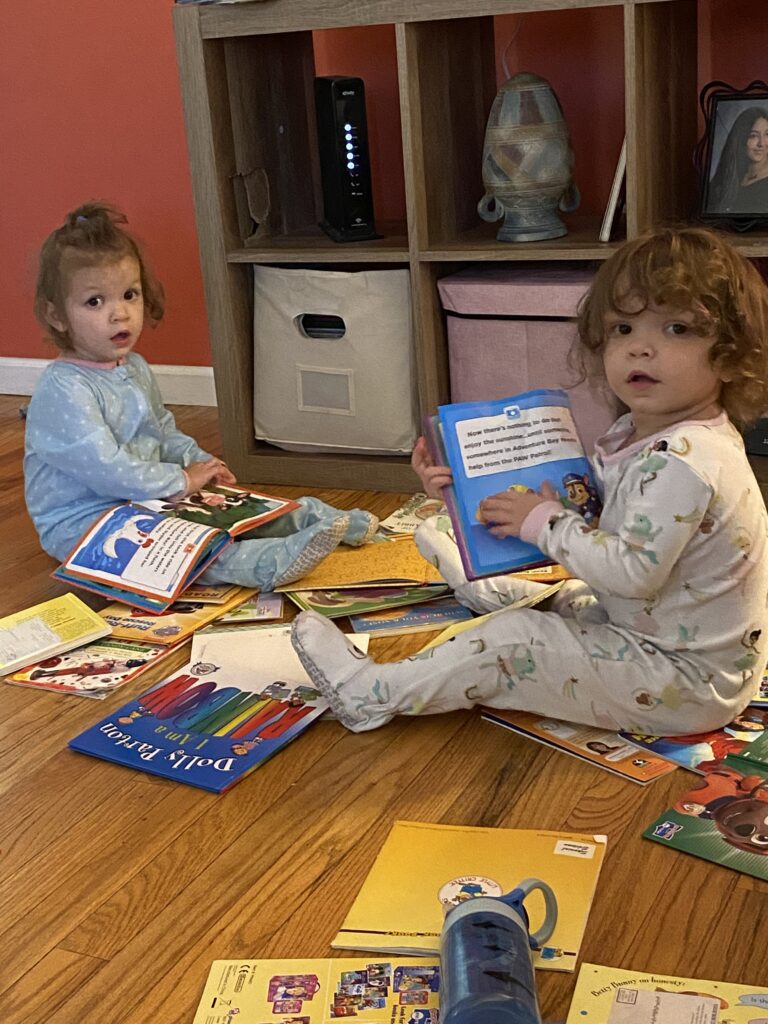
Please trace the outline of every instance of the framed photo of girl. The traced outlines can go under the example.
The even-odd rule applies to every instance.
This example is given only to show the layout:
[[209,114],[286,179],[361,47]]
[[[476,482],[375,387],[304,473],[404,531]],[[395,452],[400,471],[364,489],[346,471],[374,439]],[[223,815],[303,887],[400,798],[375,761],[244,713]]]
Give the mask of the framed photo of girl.
[[756,80],[740,91],[723,82],[713,81],[704,86],[700,94],[700,103],[705,122],[705,132],[696,149],[695,159],[699,175],[700,197],[699,214],[702,220],[739,230],[768,225],[768,83]]

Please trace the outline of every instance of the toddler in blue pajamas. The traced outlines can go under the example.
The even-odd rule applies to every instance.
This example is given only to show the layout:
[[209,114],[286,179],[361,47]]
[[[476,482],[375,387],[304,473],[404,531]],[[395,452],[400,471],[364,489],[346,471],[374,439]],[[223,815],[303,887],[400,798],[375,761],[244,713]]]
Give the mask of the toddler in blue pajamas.
[[[59,561],[65,559],[82,535],[104,511],[123,501],[185,497],[212,483],[235,484],[235,478],[226,465],[177,428],[172,414],[164,407],[156,381],[146,361],[133,350],[141,334],[145,316],[154,326],[164,315],[163,291],[150,273],[137,243],[124,228],[125,217],[106,205],[91,203],[76,209],[45,242],[41,254],[35,302],[35,314],[61,352],[45,370],[28,407],[24,467],[26,504],[44,549]],[[207,583],[231,583],[268,590],[302,577],[341,542],[357,546],[369,540],[377,530],[378,518],[363,510],[342,511],[311,497],[300,498],[300,508],[256,529],[226,549],[198,580]]]

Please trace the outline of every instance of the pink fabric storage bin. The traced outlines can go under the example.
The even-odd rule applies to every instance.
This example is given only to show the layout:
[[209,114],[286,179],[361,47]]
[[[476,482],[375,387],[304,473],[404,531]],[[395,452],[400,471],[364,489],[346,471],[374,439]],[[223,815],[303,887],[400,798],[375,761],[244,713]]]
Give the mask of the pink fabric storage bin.
[[470,268],[438,280],[439,295],[447,316],[451,401],[458,402],[500,398],[538,387],[563,387],[568,390],[574,418],[587,453],[591,453],[596,439],[603,434],[617,416],[610,394],[593,389],[585,382],[571,387],[577,375],[568,367],[568,354],[577,332],[571,319],[594,274],[588,269],[553,266],[540,267],[500,265],[493,267]]

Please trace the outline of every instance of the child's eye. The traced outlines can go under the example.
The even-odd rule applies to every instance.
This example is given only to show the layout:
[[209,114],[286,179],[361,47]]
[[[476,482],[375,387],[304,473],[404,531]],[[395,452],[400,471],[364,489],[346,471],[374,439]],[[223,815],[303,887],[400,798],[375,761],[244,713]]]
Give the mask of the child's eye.
[[140,297],[140,293],[139,289],[135,288],[129,288],[124,294],[124,298],[129,301]]
[[625,322],[618,322],[608,325],[607,335],[629,335],[632,329],[630,324]]
[[682,322],[673,322],[668,327],[669,332],[676,335],[685,335],[690,329],[689,324]]
[[98,308],[102,305],[102,300],[101,296],[90,296],[86,301],[86,305],[92,308]]

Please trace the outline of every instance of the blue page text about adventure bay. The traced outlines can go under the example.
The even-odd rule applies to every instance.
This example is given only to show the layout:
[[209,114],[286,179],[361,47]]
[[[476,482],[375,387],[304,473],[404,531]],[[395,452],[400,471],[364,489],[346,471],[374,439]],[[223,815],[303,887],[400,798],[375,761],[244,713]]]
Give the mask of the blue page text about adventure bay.
[[483,575],[543,562],[547,559],[538,548],[515,538],[497,540],[478,519],[478,506],[483,498],[510,489],[539,491],[545,481],[549,482],[565,506],[579,510],[588,522],[599,510],[599,502],[590,467],[577,433],[566,393],[560,390],[544,389],[498,400],[441,406],[439,410],[444,446],[453,472],[456,512],[461,521],[468,556],[476,573]]

